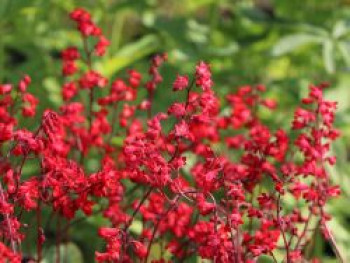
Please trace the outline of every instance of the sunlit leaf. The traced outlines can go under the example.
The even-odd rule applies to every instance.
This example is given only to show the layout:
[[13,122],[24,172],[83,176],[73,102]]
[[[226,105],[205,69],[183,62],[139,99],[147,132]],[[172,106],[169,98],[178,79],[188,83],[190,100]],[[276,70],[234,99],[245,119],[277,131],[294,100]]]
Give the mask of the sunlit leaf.
[[350,233],[340,224],[336,218],[335,218],[329,222],[328,225],[331,232],[334,238],[334,242],[335,242],[337,247],[339,250],[339,252],[345,261],[345,262],[349,262],[350,258],[350,252],[348,248],[350,247]]
[[[65,243],[60,245],[59,247],[59,251],[61,260],[65,260],[65,262],[72,262],[77,263],[84,262],[82,254],[80,250],[77,245],[72,242],[68,242],[70,243]],[[50,246],[44,255],[43,263],[47,263],[56,262],[57,255],[56,254],[56,247],[54,246]]]
[[335,71],[334,51],[334,45],[333,41],[329,40],[326,40],[323,44],[323,50],[322,48],[324,64],[326,69],[329,73],[334,73]]
[[43,84],[43,85],[47,92],[47,97],[53,104],[57,106],[61,104],[62,102],[61,92],[61,88],[59,84],[55,78],[47,77],[49,78],[44,79]]
[[123,144],[123,142],[125,138],[124,137],[120,137],[120,136],[118,137],[113,137],[111,141],[112,144],[116,146],[122,146]]
[[141,234],[143,229],[143,225],[141,221],[137,220],[133,220],[133,221],[129,228],[131,232],[133,232],[135,234],[139,235]]
[[339,38],[343,36],[348,33],[349,33],[349,28],[345,21],[341,20],[337,22],[333,28],[332,34],[334,38]]
[[318,35],[316,36],[327,38],[329,37],[329,31],[326,29],[319,26],[317,26],[310,24],[303,23],[301,24],[295,26],[295,27],[299,32],[303,32],[307,34]]
[[350,67],[350,49],[349,44],[343,41],[339,41],[337,44],[337,47],[341,54],[343,59],[347,66],[348,67]]
[[275,56],[279,56],[288,53],[297,49],[305,45],[310,44],[320,43],[323,39],[317,36],[300,33],[296,33],[296,34],[289,35],[284,37],[279,41],[277,43],[273,48],[272,51],[272,55]]
[[178,5],[180,5],[185,9],[188,14],[192,13],[198,10],[199,9],[216,2],[217,0],[179,0],[177,1],[176,1]]
[[152,53],[158,49],[160,43],[158,37],[154,35],[146,35],[138,41],[130,44],[124,47],[109,59],[95,66],[100,69],[103,74],[108,77],[112,76],[112,75],[136,61]]
[[209,55],[216,56],[229,56],[235,53],[239,50],[237,43],[232,43],[224,47],[220,47],[210,48],[208,51]]

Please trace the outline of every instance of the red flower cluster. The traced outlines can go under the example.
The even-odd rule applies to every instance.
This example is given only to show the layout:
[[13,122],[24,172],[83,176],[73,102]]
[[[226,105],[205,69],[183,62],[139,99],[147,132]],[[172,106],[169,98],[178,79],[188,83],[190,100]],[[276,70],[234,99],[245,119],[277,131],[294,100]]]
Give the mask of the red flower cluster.
[[[275,250],[282,249],[285,262],[299,262],[303,257],[303,250],[312,234],[312,222],[316,221],[324,231],[325,237],[332,235],[326,226],[330,217],[323,208],[329,199],[339,195],[339,188],[331,184],[325,165],[334,165],[335,157],[329,155],[330,145],[340,134],[333,126],[336,103],[323,99],[324,84],[310,87],[309,96],[302,100],[302,106],[296,110],[290,130],[271,130],[259,119],[259,110],[262,106],[274,111],[278,105],[274,100],[261,98],[266,88],[261,85],[240,87],[235,93],[227,95],[226,101],[221,102],[212,89],[213,85],[209,64],[199,62],[192,77],[178,75],[172,86],[174,91],[185,93],[186,101],[173,103],[166,112],[152,113],[153,97],[161,80],[160,66],[167,60],[166,54],[157,56],[151,62],[149,81],[143,84],[149,94],[145,100],[138,100],[138,92],[142,87],[142,75],[134,70],[128,71],[128,78],[110,81],[93,69],[94,55],[102,56],[109,43],[92,21],[89,13],[82,9],[75,9],[70,16],[77,24],[84,42],[84,51],[81,55],[77,47],[70,47],[62,52],[64,82],[62,89],[63,105],[56,111],[46,109],[34,132],[20,126],[19,108],[23,118],[34,117],[39,100],[26,91],[31,79],[26,75],[15,88],[10,84],[0,85],[0,142],[1,152],[0,173],[1,177],[0,192],[1,235],[0,250],[1,259],[19,263],[22,256],[20,244],[25,241],[24,228],[28,226],[21,219],[21,213],[36,213],[38,238],[36,259],[40,263],[45,235],[41,220],[42,209],[51,209],[55,216],[72,220],[79,209],[88,217],[93,215],[94,205],[107,200],[108,205],[98,211],[111,222],[109,226],[101,227],[98,234],[106,243],[105,252],[96,252],[96,261],[103,262],[148,262],[152,245],[160,241],[172,257],[185,260],[195,254],[215,262],[256,262],[260,255],[268,255],[276,261]],[[29,160],[37,162],[37,170],[34,175],[23,177],[24,169]],[[286,202],[287,198],[304,205],[304,209],[291,209]],[[141,222],[141,233],[134,233],[130,227],[136,222]],[[100,161],[95,171],[87,164],[91,158]],[[165,256],[151,262],[167,262]],[[98,38],[94,47],[87,45]],[[87,103],[78,100],[85,96]],[[96,87],[104,88],[97,94]],[[221,111],[224,106],[230,110]],[[82,68],[77,66],[86,63]]]

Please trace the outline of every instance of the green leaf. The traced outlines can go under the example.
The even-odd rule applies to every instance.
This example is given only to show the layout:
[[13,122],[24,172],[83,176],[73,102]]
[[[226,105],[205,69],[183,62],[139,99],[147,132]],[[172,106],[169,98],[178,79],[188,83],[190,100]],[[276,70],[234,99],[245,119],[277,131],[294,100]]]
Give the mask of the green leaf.
[[113,137],[111,141],[112,145],[117,146],[123,146],[124,137],[120,137],[121,136],[117,137]]
[[257,262],[260,263],[272,263],[274,262],[272,258],[272,257],[265,255],[263,255],[259,257]]
[[105,61],[100,64],[96,64],[96,66],[106,77],[110,77],[122,69],[130,65],[134,62],[154,52],[158,49],[160,45],[158,37],[154,35],[146,35],[138,41],[128,45],[124,47],[111,58]]
[[327,72],[332,73],[336,72],[335,71],[334,51],[334,45],[333,41],[329,40],[326,40],[323,44],[323,51],[322,49],[323,55],[324,65],[327,71]]
[[239,47],[237,43],[230,43],[230,44],[224,47],[213,47],[208,49],[208,55],[215,56],[220,56],[224,57],[226,56],[230,56],[237,52],[239,49]]
[[297,49],[305,45],[310,44],[321,43],[322,39],[322,38],[318,36],[301,33],[296,33],[298,34],[294,34],[283,37],[273,48],[272,51],[272,55],[275,56],[279,56],[288,53]]
[[345,74],[337,74],[337,82],[334,88],[326,91],[326,97],[328,100],[337,101],[338,105],[337,110],[338,114],[339,112],[343,112],[345,113],[349,108],[350,110],[350,99],[349,101],[350,95],[350,91],[349,87],[350,77],[348,73],[343,73]]
[[187,11],[190,13],[195,11],[207,5],[214,3],[216,1],[220,1],[218,0],[186,0],[184,4],[185,5],[187,5]]
[[341,20],[337,22],[333,28],[332,35],[336,39],[341,37],[345,35],[349,32],[349,28],[345,21]]
[[196,20],[192,20],[192,19],[188,21],[188,27],[187,38],[193,42],[196,43],[201,44],[205,44],[208,40],[209,27],[208,26],[203,24],[199,24]]
[[318,37],[329,38],[330,34],[328,30],[322,27],[317,26],[305,23],[302,23],[296,27],[299,32],[303,32],[309,35],[310,34],[320,36]]
[[350,235],[349,231],[338,222],[337,218],[333,218],[328,224],[330,230],[334,238],[337,246],[339,250],[339,252],[345,261],[343,262],[349,262],[350,256],[350,252],[348,248],[350,247]]
[[114,12],[118,12],[124,10],[130,10],[138,12],[138,13],[142,11],[147,8],[148,5],[146,1],[131,1],[125,0],[123,1],[117,1],[117,3],[111,5],[109,9],[109,11]]
[[[83,262],[83,257],[81,252],[77,245],[72,242],[68,242],[70,243],[61,244],[59,247],[60,258],[62,259],[66,259],[66,262],[73,262],[78,263]],[[46,252],[45,250],[44,258],[42,262],[44,263],[55,262],[56,258],[56,247],[54,246],[50,246]]]
[[171,253],[165,248],[165,244],[163,244],[160,242],[155,242],[157,243],[153,243],[150,249],[150,251],[149,258],[147,262],[150,263],[154,261],[152,260],[157,260],[161,258],[161,254],[164,259],[170,259],[171,257]]
[[0,13],[1,17],[4,17],[6,13],[6,10],[9,4],[9,0],[2,0],[2,2],[0,6]]
[[143,225],[141,221],[137,220],[133,220],[133,221],[129,228],[131,232],[135,233],[133,234],[141,235],[143,227]]
[[48,77],[43,80],[43,85],[47,92],[47,97],[50,101],[52,103],[57,106],[62,104],[61,89],[61,88],[57,80],[58,79],[56,79],[52,77]]
[[202,259],[201,257],[197,257],[197,263],[208,263],[213,262],[207,259]]
[[349,45],[347,43],[343,41],[339,41],[337,44],[337,47],[340,53],[341,54],[344,61],[348,68],[349,66],[350,68],[350,52]]

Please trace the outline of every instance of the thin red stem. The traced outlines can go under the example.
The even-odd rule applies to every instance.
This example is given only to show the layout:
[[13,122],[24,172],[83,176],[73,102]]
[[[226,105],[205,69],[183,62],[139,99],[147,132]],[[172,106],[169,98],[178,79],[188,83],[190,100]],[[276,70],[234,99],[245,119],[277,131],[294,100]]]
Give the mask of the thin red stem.
[[42,233],[43,235],[41,228],[42,223],[41,210],[41,202],[39,198],[38,204],[37,211],[36,209],[37,225],[37,262],[40,263],[42,259]]
[[279,226],[281,231],[284,244],[286,251],[287,263],[289,263],[291,262],[290,257],[290,249],[289,244],[286,238],[285,229],[284,231],[284,226],[285,225],[281,224],[281,217],[280,213],[281,207],[281,194],[278,194],[277,203],[277,220],[278,226]]
[[60,263],[60,244],[61,240],[60,242],[61,236],[61,219],[59,214],[57,214],[57,227],[56,225],[57,233],[58,233],[56,237],[56,263]]
[[148,245],[147,249],[147,253],[145,258],[144,263],[147,263],[150,253],[151,248],[157,231],[160,223],[163,218],[167,216],[167,215],[174,207],[177,203],[177,202],[180,197],[180,195],[176,195],[176,196],[173,201],[173,202],[169,207],[165,213],[159,217],[154,227],[151,238]]
[[[4,213],[5,221],[7,225],[9,232],[9,237],[12,251],[15,252],[16,252],[16,243],[14,239],[14,235],[12,227],[10,220],[10,217],[8,213]],[[5,197],[2,185],[0,182],[0,194],[1,202],[4,203],[5,203]]]

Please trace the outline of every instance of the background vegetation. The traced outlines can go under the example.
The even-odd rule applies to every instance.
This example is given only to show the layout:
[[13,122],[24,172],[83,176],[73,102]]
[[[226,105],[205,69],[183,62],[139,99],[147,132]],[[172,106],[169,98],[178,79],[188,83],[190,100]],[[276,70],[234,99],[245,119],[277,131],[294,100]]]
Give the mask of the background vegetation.
[[[308,84],[328,81],[333,84],[327,92],[327,97],[339,101],[339,112],[336,125],[342,130],[343,137],[333,148],[339,162],[332,172],[332,179],[341,185],[344,195],[329,205],[327,210],[335,216],[330,225],[346,262],[350,262],[350,182],[348,161],[350,157],[350,73],[350,0],[124,0],[0,0],[0,82],[14,82],[27,72],[34,80],[31,89],[42,101],[45,107],[57,108],[61,101],[60,95],[62,79],[60,72],[59,51],[69,45],[79,45],[79,36],[68,17],[68,12],[79,5],[88,9],[111,41],[111,47],[103,60],[95,62],[94,66],[110,77],[124,75],[125,69],[133,67],[145,73],[149,63],[149,58],[156,53],[165,52],[169,53],[169,64],[162,70],[165,80],[156,93],[155,110],[164,109],[174,99],[170,85],[177,72],[190,73],[198,60],[208,61],[212,65],[216,92],[222,95],[235,90],[239,85],[262,83],[268,87],[268,95],[277,99],[280,105],[280,113],[263,116],[270,124],[288,127],[295,103],[307,92]],[[90,221],[84,220],[80,228],[69,233],[69,239],[62,250],[69,250],[67,262],[92,262],[94,250],[103,244],[96,236],[97,227],[104,222],[102,216]],[[316,236],[315,241],[310,247],[310,254],[321,257],[323,262],[335,262],[335,258],[328,244]],[[55,237],[50,236],[50,226],[47,232],[46,262],[52,262],[50,245],[54,244]],[[30,242],[25,242],[25,249],[29,255],[32,249]]]

